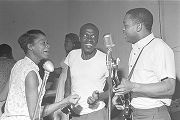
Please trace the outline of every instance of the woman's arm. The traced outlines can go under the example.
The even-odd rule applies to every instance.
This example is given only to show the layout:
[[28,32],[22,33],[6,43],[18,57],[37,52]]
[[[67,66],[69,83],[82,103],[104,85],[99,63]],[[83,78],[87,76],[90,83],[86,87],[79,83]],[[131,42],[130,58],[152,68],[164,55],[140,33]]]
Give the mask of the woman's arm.
[[[38,87],[39,83],[37,75],[35,71],[30,71],[27,75],[25,81],[25,91],[27,104],[29,113],[31,120],[33,117],[33,116],[35,109],[38,98]],[[38,114],[37,115],[38,117]]]
[[[25,84],[25,89],[27,104],[29,112],[30,118],[33,119],[33,116],[35,109],[38,99],[38,86],[39,84],[37,74],[36,75],[35,71],[31,71],[31,73],[30,71],[26,77]],[[79,96],[75,94],[76,95],[71,95],[61,101],[58,102],[47,106],[43,106],[41,110],[41,116],[46,116],[55,111],[59,109],[61,109],[67,106],[68,105],[72,104],[76,104],[78,102],[79,98]],[[36,114],[35,118],[38,118],[38,114]],[[39,113],[39,107],[37,110],[37,113]]]
[[65,98],[62,100],[53,104],[48,105],[46,106],[42,106],[42,110],[41,108],[42,112],[41,110],[42,117],[44,117],[52,113],[53,112],[54,112],[59,109],[62,109],[67,106],[72,104],[76,104],[78,102],[79,98],[80,97],[76,94],[72,95],[71,95],[66,98]]

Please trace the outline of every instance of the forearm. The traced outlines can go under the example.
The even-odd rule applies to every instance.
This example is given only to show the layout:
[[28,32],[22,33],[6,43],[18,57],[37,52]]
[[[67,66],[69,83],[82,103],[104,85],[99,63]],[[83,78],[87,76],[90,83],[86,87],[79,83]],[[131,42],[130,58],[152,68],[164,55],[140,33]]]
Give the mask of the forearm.
[[106,80],[107,84],[106,86],[106,90],[103,92],[99,93],[99,100],[102,101],[108,99],[110,92],[110,88],[112,88],[112,84],[111,79],[110,80],[107,76]]
[[41,113],[42,117],[44,117],[58,110],[58,109],[62,109],[67,106],[71,104],[66,100],[68,99],[63,99],[62,101],[52,104],[46,106],[42,106]]
[[64,91],[64,98],[68,97],[71,93],[71,89],[69,83],[68,84],[66,80]]
[[101,93],[99,93],[99,99],[100,101],[104,101],[104,100],[108,99],[109,94],[109,90],[106,91]]
[[174,94],[175,88],[175,80],[170,78],[167,78],[166,80],[156,83],[145,84],[133,83],[134,84],[134,88],[131,90],[135,93],[138,93],[142,95],[144,95],[150,97],[158,97],[162,98],[160,97],[172,96]]
[[64,92],[65,92],[64,95],[65,98],[69,96],[71,93],[71,81],[70,68],[68,66],[67,74],[67,78],[66,78]]

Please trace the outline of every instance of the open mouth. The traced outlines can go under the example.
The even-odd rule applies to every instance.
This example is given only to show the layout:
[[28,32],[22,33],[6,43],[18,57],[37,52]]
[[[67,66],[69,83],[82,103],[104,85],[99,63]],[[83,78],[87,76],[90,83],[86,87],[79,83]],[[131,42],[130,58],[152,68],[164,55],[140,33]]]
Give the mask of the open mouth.
[[48,52],[50,51],[46,50],[42,52],[47,55],[50,53]]
[[90,48],[94,45],[91,44],[83,44],[88,48]]

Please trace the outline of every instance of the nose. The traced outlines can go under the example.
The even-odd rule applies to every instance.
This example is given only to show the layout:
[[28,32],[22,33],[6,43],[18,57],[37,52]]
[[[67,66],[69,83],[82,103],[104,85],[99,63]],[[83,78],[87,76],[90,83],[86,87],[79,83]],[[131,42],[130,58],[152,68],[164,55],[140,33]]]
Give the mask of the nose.
[[90,37],[89,36],[87,40],[89,41],[89,42],[94,40]]
[[46,48],[50,48],[50,46],[47,42],[46,47]]
[[87,35],[86,38],[89,42],[91,40],[91,36],[89,35]]

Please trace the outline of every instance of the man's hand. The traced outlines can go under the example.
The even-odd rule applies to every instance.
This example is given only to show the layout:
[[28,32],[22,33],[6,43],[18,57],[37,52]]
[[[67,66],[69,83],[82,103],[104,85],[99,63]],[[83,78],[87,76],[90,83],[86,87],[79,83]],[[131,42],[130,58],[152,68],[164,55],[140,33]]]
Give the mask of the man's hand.
[[94,91],[91,97],[90,95],[87,100],[87,103],[90,105],[92,105],[98,102],[99,98],[99,91]]
[[124,110],[124,107],[122,99],[120,104],[120,102],[121,101],[117,100],[121,98],[118,98],[122,96],[115,95],[112,99],[113,106],[114,104],[115,106],[118,110]]
[[114,88],[113,87],[113,92],[115,92],[115,95],[122,95],[130,92],[130,90],[131,92],[134,87],[134,84],[130,81],[124,78],[122,78],[121,84]]

